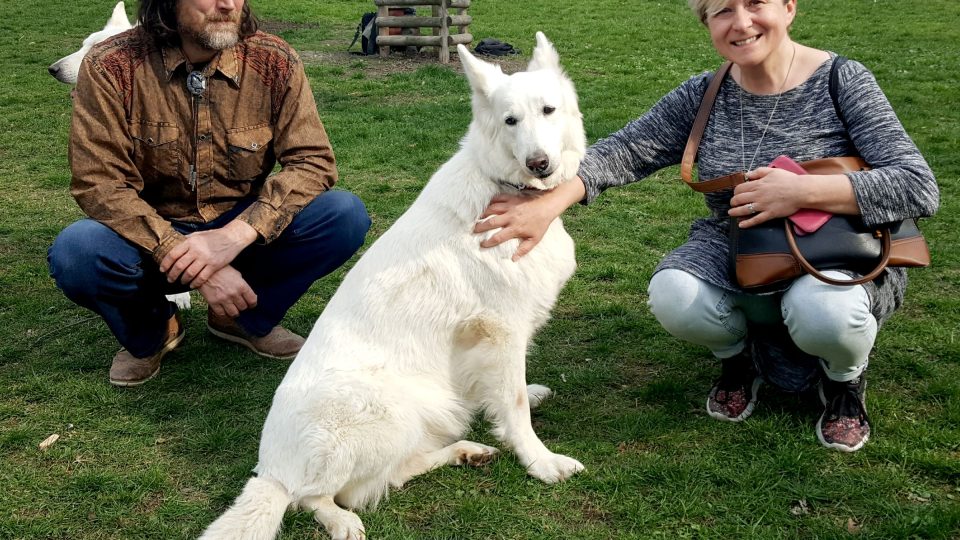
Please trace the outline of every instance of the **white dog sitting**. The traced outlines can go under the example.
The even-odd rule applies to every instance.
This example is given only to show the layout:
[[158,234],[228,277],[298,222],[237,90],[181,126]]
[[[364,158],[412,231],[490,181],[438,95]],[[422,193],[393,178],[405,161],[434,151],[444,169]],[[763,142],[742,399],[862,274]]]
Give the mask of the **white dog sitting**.
[[574,246],[558,218],[535,249],[517,262],[510,261],[518,241],[483,250],[472,229],[484,208],[495,194],[523,189],[548,189],[575,176],[585,149],[585,136],[573,84],[562,72],[555,49],[540,32],[528,71],[506,76],[499,67],[476,59],[461,45],[458,52],[473,91],[473,120],[458,152],[431,179],[413,205],[356,263],[328,304],[276,392],[262,433],[256,477],[250,479],[232,507],[203,533],[202,540],[274,539],[286,509],[292,503],[312,510],[334,540],[366,538],[362,522],[350,509],[373,506],[393,487],[443,464],[485,464],[498,449],[461,440],[475,411],[483,410],[492,422],[494,436],[513,450],[530,475],[549,483],[560,481],[584,469],[577,460],[549,451],[532,430],[525,372],[525,353],[535,331],[546,322],[559,292],[575,269]]

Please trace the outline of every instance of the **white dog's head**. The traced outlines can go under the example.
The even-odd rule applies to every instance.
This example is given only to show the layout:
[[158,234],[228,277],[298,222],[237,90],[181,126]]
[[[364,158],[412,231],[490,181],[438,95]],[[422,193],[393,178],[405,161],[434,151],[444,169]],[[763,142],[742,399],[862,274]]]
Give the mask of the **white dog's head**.
[[493,178],[513,185],[542,189],[549,189],[574,176],[585,149],[585,137],[574,85],[560,67],[558,54],[542,32],[537,32],[537,45],[526,71],[507,75],[496,65],[477,59],[462,45],[458,45],[458,53],[473,92],[473,120],[469,136],[482,142],[484,154],[479,158],[485,173]]
[[117,3],[109,20],[103,29],[90,35],[84,40],[81,49],[59,60],[48,67],[49,73],[59,81],[68,84],[75,84],[82,59],[94,45],[110,37],[133,27],[126,14],[123,1]]

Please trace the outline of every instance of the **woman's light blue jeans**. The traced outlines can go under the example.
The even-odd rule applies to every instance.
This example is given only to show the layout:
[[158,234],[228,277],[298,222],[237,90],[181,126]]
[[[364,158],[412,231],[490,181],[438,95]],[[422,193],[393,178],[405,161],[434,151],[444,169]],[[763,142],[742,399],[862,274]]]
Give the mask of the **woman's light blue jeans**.
[[[870,310],[870,297],[863,286],[835,286],[824,283],[807,274],[799,278],[782,294],[759,295],[726,291],[681,270],[666,269],[658,272],[652,278],[648,289],[650,310],[668,333],[683,340],[709,348],[717,358],[728,358],[740,353],[746,345],[747,323],[768,324],[783,322],[797,347],[808,354],[821,358],[826,376],[835,381],[848,381],[857,378],[865,368],[877,334],[878,324]],[[843,279],[847,277],[839,272],[828,271],[827,275]]]

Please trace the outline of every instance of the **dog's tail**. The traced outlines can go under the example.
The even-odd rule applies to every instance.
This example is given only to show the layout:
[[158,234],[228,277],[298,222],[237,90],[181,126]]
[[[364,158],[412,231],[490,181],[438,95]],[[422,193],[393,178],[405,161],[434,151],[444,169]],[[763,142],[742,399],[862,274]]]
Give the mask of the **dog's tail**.
[[234,503],[226,512],[206,529],[199,540],[273,540],[281,528],[284,512],[292,501],[289,494],[282,484],[269,478],[252,477]]

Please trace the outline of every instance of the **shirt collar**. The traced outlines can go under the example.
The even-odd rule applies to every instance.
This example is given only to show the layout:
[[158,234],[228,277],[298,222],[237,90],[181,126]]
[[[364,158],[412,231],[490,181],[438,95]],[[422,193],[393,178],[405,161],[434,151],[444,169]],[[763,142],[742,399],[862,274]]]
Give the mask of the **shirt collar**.
[[[218,71],[235,84],[239,86],[239,64],[238,55],[240,54],[236,45],[222,51],[210,61],[214,67],[214,71]],[[164,47],[161,51],[163,63],[168,82],[175,71],[182,65],[187,65],[187,59],[179,47]]]

